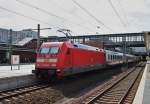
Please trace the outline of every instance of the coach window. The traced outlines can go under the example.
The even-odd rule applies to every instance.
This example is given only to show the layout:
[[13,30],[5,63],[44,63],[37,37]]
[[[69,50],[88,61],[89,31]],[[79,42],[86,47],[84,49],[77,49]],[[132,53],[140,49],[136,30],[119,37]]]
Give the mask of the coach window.
[[112,57],[111,59],[112,55],[110,55],[110,60],[112,60]]
[[109,61],[109,55],[108,53],[107,58]]
[[109,59],[109,55],[107,53],[106,57],[107,55],[107,59]]
[[111,60],[113,60],[113,55],[111,55]]

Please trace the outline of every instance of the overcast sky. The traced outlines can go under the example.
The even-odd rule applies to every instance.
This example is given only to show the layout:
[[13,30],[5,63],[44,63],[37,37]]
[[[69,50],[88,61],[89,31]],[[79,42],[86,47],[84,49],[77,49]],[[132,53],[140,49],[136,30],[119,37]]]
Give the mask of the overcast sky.
[[46,36],[55,35],[64,36],[62,35],[58,35],[61,34],[55,31],[59,28],[64,28],[69,29],[71,30],[73,35],[94,34],[97,32],[101,34],[110,33],[136,32],[149,31],[150,29],[150,0],[0,0],[0,28],[5,28],[9,29],[11,28],[14,30],[19,30],[31,28],[37,28],[37,24],[41,24],[41,28],[49,27],[53,28],[51,29],[53,30],[41,31],[42,36]]

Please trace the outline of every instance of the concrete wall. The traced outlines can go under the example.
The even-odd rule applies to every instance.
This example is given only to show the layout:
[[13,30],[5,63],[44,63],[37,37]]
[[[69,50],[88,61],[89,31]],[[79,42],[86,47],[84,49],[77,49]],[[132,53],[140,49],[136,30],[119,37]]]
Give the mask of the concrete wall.
[[36,83],[37,81],[34,75],[26,75],[24,76],[19,76],[15,77],[3,78],[0,79],[0,91],[4,90],[13,89],[26,86],[29,86]]

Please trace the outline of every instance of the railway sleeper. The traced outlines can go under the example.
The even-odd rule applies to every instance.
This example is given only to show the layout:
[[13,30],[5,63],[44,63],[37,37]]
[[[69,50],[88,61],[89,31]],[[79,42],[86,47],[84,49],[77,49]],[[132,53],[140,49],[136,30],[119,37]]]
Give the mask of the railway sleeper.
[[106,99],[120,99],[122,97],[120,96],[108,97],[104,96],[106,97],[102,97],[100,98],[101,100]]
[[118,101],[113,100],[115,101],[110,100],[112,101],[104,101],[98,100],[100,101],[96,101],[97,103],[102,104],[117,104]]

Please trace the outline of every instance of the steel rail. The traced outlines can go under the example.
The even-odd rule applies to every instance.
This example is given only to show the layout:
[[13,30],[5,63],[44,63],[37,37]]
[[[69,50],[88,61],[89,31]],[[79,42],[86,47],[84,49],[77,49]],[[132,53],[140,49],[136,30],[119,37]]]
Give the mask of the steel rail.
[[31,87],[17,88],[19,89],[15,90],[1,91],[0,94],[0,101],[10,98],[20,95],[27,93],[33,92],[37,90],[43,89],[49,87],[49,85],[39,85],[35,86],[35,85]]
[[[134,69],[136,68],[140,68],[139,66],[136,66],[135,68],[127,73],[122,77],[116,80],[113,84],[109,86],[104,90],[103,89],[100,93],[99,91],[99,94],[92,96],[88,97],[90,98],[90,101],[87,97],[87,99],[84,99],[86,100],[81,103],[84,104],[92,104],[102,96],[111,89],[118,84],[122,82],[121,81],[128,77],[131,73],[135,71]],[[134,73],[137,75],[131,80],[133,81],[129,84],[127,89],[123,91],[127,92],[123,94],[121,99],[117,101],[119,102],[116,104],[121,104],[127,95],[128,95],[129,91],[132,87],[136,81],[138,77],[142,70],[140,69],[139,70],[139,72],[136,72],[139,74]],[[142,67],[145,65],[140,63],[139,65]]]

